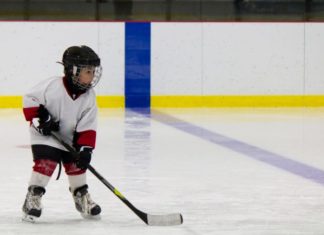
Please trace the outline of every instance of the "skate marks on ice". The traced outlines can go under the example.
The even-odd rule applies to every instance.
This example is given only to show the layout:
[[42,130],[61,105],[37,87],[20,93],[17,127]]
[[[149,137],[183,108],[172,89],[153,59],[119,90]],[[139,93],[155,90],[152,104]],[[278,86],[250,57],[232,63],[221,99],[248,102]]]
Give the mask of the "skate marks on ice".
[[122,218],[111,218],[108,216],[102,216],[102,219],[97,221],[80,218],[65,218],[67,217],[59,218],[39,218],[35,223],[23,222],[17,217],[7,224],[0,223],[0,234],[22,234],[26,235],[45,234],[67,234],[71,235],[88,234],[92,234],[99,235],[103,234],[118,235],[127,235],[131,234],[138,235],[149,235],[153,234],[158,235],[198,235],[197,233],[185,232],[181,227],[151,227],[144,224],[136,218],[127,218],[126,220]]

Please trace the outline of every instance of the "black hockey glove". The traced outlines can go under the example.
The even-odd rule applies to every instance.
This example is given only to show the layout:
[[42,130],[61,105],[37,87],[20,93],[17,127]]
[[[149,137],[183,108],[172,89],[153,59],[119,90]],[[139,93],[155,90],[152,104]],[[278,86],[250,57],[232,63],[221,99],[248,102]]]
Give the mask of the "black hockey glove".
[[90,164],[92,153],[93,148],[85,146],[84,146],[82,147],[81,147],[77,158],[75,159],[75,163],[77,167],[83,170],[87,169],[88,165]]
[[43,135],[45,136],[49,136],[51,133],[51,131],[58,131],[59,129],[59,122],[55,122],[52,118],[47,109],[42,105],[39,106],[38,112],[39,124],[35,126],[37,131]]

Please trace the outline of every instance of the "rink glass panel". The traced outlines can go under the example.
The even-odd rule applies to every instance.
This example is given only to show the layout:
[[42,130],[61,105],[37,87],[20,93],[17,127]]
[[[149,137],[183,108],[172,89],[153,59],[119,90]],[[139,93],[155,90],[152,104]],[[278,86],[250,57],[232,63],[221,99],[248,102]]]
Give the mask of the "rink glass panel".
[[324,0],[153,0],[59,0],[1,0],[0,9],[0,20],[83,20],[104,21],[108,20],[133,21],[322,21],[324,18]]

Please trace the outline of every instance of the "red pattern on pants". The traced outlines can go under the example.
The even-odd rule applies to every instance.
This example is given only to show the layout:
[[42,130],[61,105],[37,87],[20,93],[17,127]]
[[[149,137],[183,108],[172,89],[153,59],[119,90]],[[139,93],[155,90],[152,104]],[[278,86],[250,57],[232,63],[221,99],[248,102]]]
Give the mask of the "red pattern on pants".
[[82,170],[75,165],[75,163],[66,163],[68,164],[63,164],[63,165],[65,169],[66,174],[69,175],[79,175],[85,173],[86,170]]
[[34,171],[50,177],[51,177],[57,165],[57,162],[45,159],[38,159],[40,160],[35,160],[34,163],[33,169]]
[[[37,159],[39,160],[35,160],[34,163],[33,169],[34,171],[47,176],[51,177],[58,163],[57,162],[46,159]],[[65,171],[67,175],[79,175],[85,173],[86,170],[82,170],[79,168],[73,163],[66,163],[68,164],[63,164]]]

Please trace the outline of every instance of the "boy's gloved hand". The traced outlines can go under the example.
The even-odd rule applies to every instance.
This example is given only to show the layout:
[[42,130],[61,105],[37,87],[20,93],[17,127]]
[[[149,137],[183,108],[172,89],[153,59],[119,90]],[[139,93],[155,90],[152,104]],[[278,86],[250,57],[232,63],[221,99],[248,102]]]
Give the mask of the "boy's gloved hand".
[[48,111],[44,106],[45,105],[40,105],[39,109],[38,110],[38,114],[36,119],[38,119],[38,125],[33,119],[33,124],[38,132],[45,136],[49,136],[51,133],[51,131],[58,131],[59,129],[59,122],[55,122],[52,118]]
[[80,149],[78,158],[76,159],[75,160],[76,166],[81,169],[83,170],[87,169],[87,168],[90,163],[92,155],[92,152],[93,148],[86,146],[82,146]]

